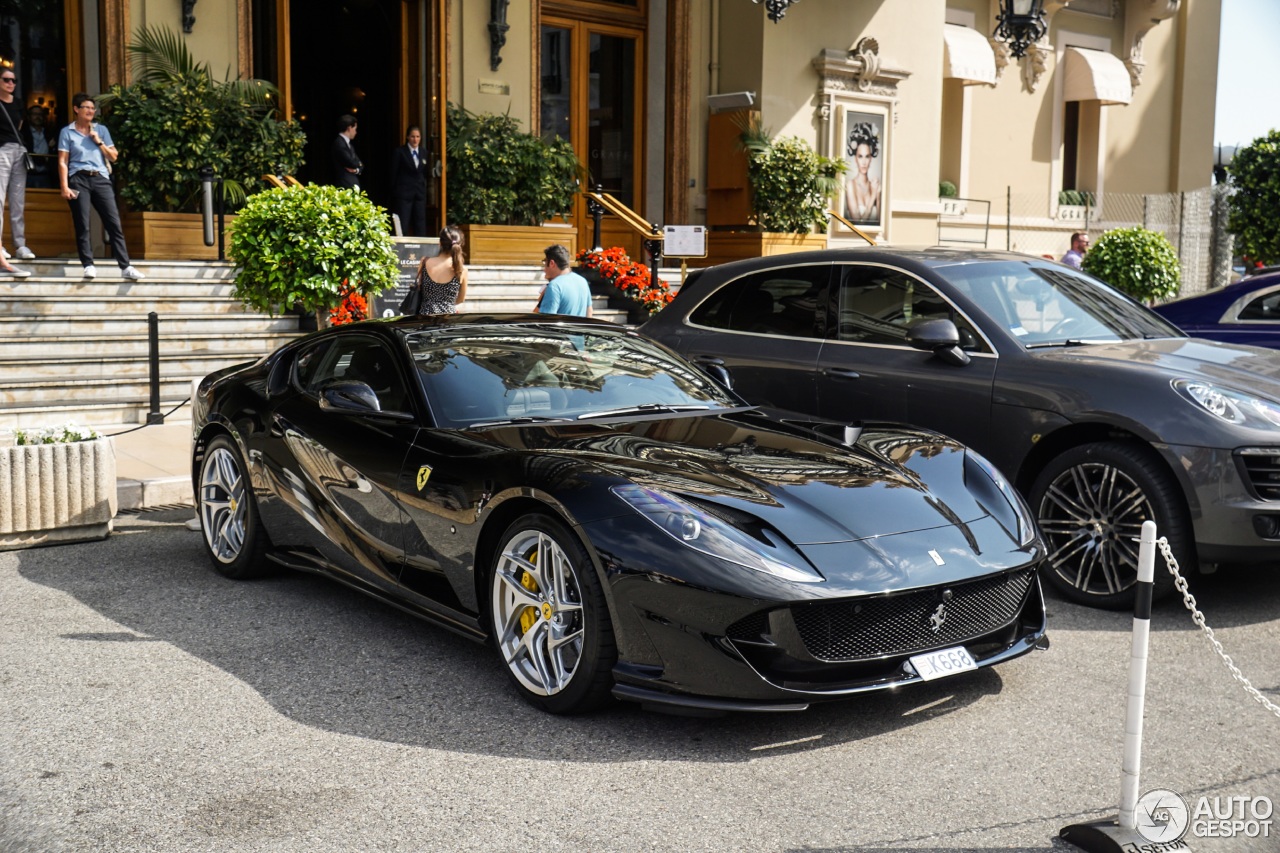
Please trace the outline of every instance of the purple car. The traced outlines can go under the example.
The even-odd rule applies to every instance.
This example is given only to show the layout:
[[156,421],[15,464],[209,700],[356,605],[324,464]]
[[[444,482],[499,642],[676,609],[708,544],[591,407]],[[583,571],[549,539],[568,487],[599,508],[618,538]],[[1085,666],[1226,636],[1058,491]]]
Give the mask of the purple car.
[[1158,313],[1190,335],[1228,343],[1280,348],[1280,272],[1273,272],[1244,278],[1229,286],[1169,302],[1153,309]]

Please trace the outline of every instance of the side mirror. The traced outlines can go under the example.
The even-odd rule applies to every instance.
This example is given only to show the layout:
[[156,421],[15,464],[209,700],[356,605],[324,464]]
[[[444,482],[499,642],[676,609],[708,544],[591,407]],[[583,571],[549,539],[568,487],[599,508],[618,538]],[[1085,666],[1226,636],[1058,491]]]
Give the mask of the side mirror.
[[959,330],[951,319],[932,319],[922,321],[912,326],[907,333],[907,341],[913,348],[931,351],[941,360],[954,366],[964,366],[970,363],[970,357],[960,346]]
[[708,356],[694,358],[695,363],[716,382],[728,391],[733,391],[732,376],[721,358]]
[[413,414],[405,412],[382,411],[379,400],[370,386],[362,382],[349,380],[338,380],[324,386],[320,391],[319,407],[321,411],[333,413],[359,415],[372,415],[393,420],[413,420]]

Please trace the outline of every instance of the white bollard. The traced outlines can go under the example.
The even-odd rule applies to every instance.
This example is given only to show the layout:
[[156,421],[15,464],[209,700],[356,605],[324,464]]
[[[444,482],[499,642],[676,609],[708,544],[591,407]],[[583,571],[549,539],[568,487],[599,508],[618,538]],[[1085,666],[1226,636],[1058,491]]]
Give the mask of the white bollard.
[[1136,829],[1135,812],[1138,800],[1149,639],[1156,547],[1156,526],[1154,521],[1148,520],[1142,524],[1141,533],[1129,678],[1129,689],[1126,719],[1119,821],[1121,827],[1131,830]]

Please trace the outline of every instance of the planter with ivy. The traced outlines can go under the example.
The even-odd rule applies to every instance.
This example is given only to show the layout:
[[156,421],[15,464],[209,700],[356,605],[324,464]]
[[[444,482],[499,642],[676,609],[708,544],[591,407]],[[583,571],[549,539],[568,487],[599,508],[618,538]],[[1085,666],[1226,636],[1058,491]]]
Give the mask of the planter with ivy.
[[395,286],[399,274],[397,257],[385,212],[359,190],[317,185],[270,189],[249,197],[231,232],[229,255],[236,265],[233,295],[251,308],[273,314],[293,308],[304,314],[314,314],[320,324],[327,324],[331,310],[344,304],[351,291],[366,296]]
[[1082,269],[1135,299],[1148,304],[1177,295],[1180,285],[1180,263],[1175,249],[1162,233],[1137,227],[1110,230],[1099,237],[1083,258]]
[[468,259],[473,263],[533,263],[549,244],[558,243],[576,251],[578,229],[563,221],[573,207],[579,184],[580,165],[571,145],[560,137],[550,141],[520,130],[519,121],[507,115],[475,114],[453,104],[448,107],[446,187],[451,221],[458,222],[464,234]]
[[748,180],[754,221],[757,227],[756,231],[713,231],[708,236],[708,265],[737,259],[826,248],[828,217],[832,197],[838,193],[845,163],[819,155],[803,140],[797,137],[774,138],[758,124],[758,114],[752,113],[742,127],[740,142],[747,155]]
[[140,29],[129,47],[133,62],[134,82],[127,86],[116,85],[98,99],[103,122],[108,126],[120,152],[113,175],[123,202],[122,224],[132,255],[149,260],[217,258],[217,248],[203,245],[203,222],[198,212],[202,196],[201,169],[211,166],[222,179],[228,210],[242,205],[248,195],[264,188],[263,174],[292,174],[301,165],[305,136],[297,122],[275,120],[276,88],[263,80],[217,80],[208,65],[196,63],[180,35],[166,27]]
[[0,435],[0,551],[54,544],[102,539],[110,534],[117,507],[116,463],[112,439],[101,436],[90,428],[69,424],[61,427],[35,430],[18,430]]

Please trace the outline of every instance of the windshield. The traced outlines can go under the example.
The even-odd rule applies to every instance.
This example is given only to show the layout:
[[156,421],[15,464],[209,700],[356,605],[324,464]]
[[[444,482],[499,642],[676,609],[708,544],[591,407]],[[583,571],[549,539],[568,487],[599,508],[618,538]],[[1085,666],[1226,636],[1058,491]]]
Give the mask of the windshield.
[[1076,343],[1109,342],[1155,338],[1184,337],[1183,333],[1155,313],[1093,279],[1064,268],[1034,266],[1011,261],[955,265],[937,269],[961,292],[975,302],[988,316],[1015,336],[1025,347],[1054,346]]
[[406,339],[420,381],[438,426],[453,428],[551,420],[575,420],[616,416],[630,419],[651,414],[736,408],[743,403],[696,368],[653,342],[619,331],[548,326],[457,327],[412,333]]

